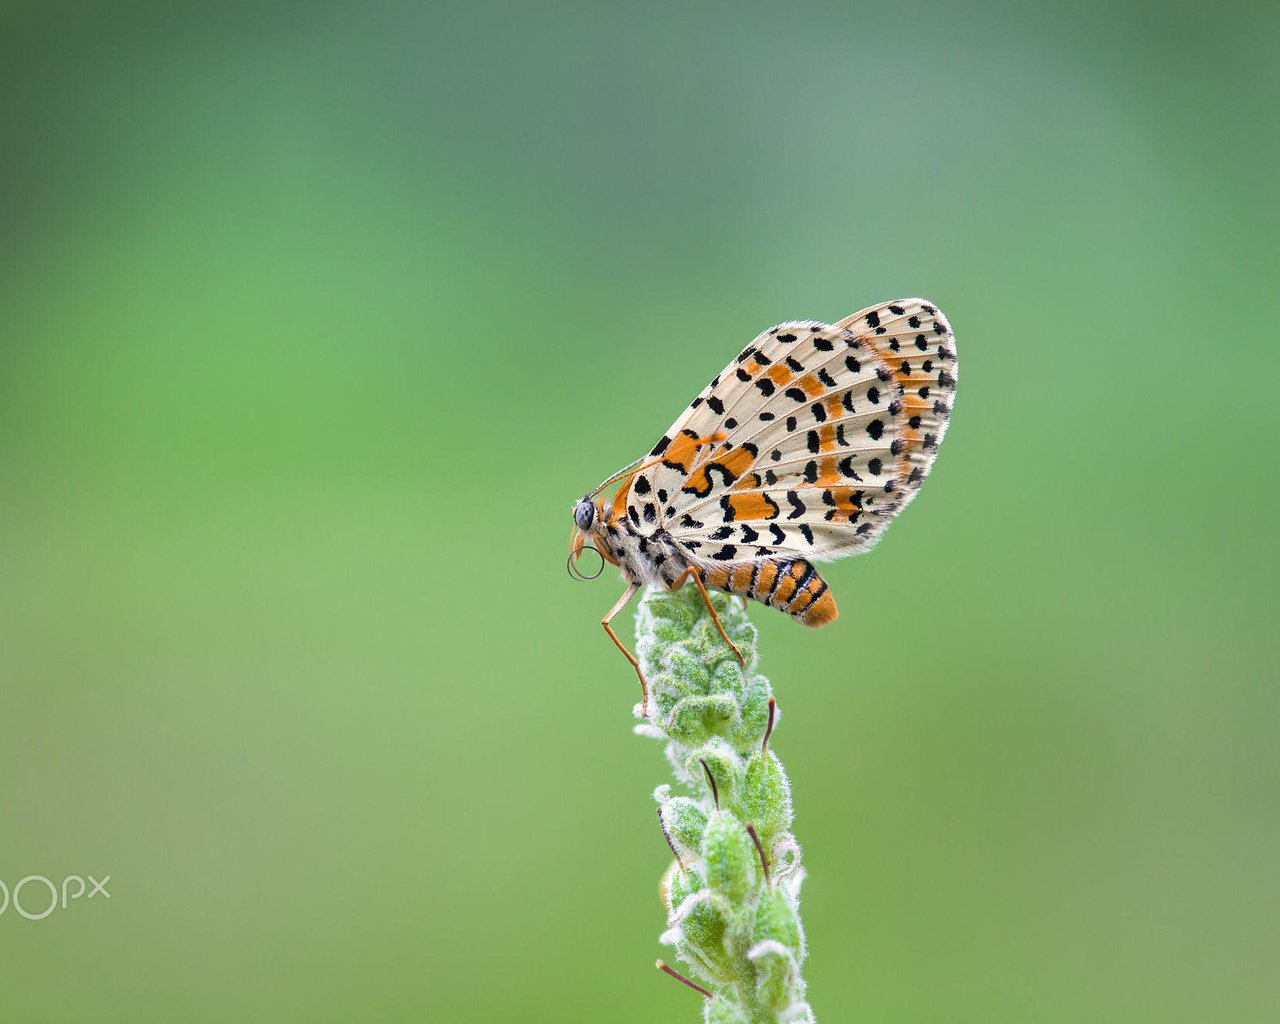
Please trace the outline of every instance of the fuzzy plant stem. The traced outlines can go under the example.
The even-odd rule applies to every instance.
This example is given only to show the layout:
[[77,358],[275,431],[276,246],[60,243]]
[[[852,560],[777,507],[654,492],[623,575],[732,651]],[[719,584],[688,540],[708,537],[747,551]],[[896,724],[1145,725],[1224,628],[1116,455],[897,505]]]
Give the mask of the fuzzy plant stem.
[[725,630],[747,659],[744,667],[720,637],[696,587],[688,586],[675,593],[650,588],[642,597],[637,614],[637,654],[652,692],[646,717],[638,704],[636,733],[661,740],[682,794],[666,783],[655,790],[660,825],[674,858],[661,883],[669,919],[660,941],[674,947],[688,978],[659,961],[658,966],[701,993],[705,1024],[814,1024],[800,970],[807,950],[798,910],[802,870],[800,848],[790,830],[794,812],[787,775],[769,743],[778,715],[769,680],[757,673],[757,632],[739,601],[722,594],[710,595]]

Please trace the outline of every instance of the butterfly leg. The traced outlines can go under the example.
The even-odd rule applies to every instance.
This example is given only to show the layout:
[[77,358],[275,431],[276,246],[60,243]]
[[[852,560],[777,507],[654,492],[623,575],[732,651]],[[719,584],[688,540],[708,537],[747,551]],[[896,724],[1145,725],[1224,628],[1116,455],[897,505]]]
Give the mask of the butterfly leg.
[[648,687],[639,663],[635,656],[624,646],[611,627],[611,621],[626,605],[633,597],[639,588],[636,584],[632,583],[609,612],[601,621],[603,628],[615,645],[627,659],[635,670],[642,687],[642,715],[647,717]]
[[713,606],[700,575],[690,566],[671,584],[670,589],[674,591],[679,589],[686,579],[691,577],[696,584],[713,621],[722,638],[744,667],[746,663],[746,659],[739,649],[729,638]]

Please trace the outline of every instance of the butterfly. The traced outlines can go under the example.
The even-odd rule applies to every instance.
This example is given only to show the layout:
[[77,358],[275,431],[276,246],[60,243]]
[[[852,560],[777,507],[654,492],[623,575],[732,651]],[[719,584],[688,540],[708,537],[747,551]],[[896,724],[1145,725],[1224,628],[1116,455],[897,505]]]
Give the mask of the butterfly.
[[[837,607],[828,585],[813,564],[866,552],[914,496],[931,468],[951,415],[957,379],[956,343],[948,321],[934,304],[918,298],[904,298],[863,309],[833,324],[810,321],[785,322],[758,335],[703,389],[646,455],[617,472],[575,504],[570,542],[570,568],[589,546],[618,568],[628,588],[601,622],[606,633],[635,669],[642,687],[641,716],[647,715],[648,687],[638,660],[618,638],[610,623],[642,586],[676,590],[690,580],[697,586],[720,634],[741,661],[743,656],[725,632],[707,594],[708,588],[762,602],[813,628],[836,619]],[[597,496],[614,483],[620,484],[611,501]]]

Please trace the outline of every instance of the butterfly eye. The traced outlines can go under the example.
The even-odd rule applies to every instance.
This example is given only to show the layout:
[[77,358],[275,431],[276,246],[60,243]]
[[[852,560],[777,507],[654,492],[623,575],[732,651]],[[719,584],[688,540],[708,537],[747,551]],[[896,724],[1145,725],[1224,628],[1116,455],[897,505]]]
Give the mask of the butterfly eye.
[[589,530],[594,520],[595,510],[595,506],[588,498],[584,498],[577,505],[574,512],[574,517],[576,525],[583,530]]

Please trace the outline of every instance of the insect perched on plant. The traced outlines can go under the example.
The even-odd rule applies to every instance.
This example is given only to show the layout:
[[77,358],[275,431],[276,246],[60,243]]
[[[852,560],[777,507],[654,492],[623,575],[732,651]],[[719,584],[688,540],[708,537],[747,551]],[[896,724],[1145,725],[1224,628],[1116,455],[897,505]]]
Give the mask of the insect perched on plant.
[[[570,545],[570,571],[588,546],[620,569],[628,588],[601,622],[606,632],[635,669],[643,690],[641,714],[647,714],[648,687],[637,659],[620,641],[609,623],[643,585],[676,589],[690,579],[698,587],[721,635],[741,660],[707,597],[707,587],[763,602],[814,628],[837,618],[835,599],[813,564],[867,551],[913,497],[929,471],[948,423],[958,376],[954,338],[947,320],[932,303],[910,297],[864,309],[832,325],[810,321],[784,323],[759,334],[691,403],[647,455],[612,476],[575,504]],[[611,502],[596,496],[613,483],[621,483]]]

